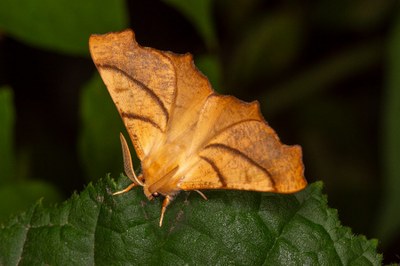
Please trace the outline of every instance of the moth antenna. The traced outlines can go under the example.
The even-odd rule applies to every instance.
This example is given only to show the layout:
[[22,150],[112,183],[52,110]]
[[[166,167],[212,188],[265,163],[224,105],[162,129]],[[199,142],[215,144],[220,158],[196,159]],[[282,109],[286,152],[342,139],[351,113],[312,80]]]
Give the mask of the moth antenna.
[[144,186],[144,184],[136,175],[134,171],[132,162],[131,155],[128,145],[122,133],[120,133],[120,138],[122,149],[124,165],[124,169],[125,173],[128,177],[130,179],[137,185]]
[[164,200],[162,204],[161,216],[160,217],[159,225],[161,228],[163,221],[164,215],[167,207],[170,203],[172,201],[172,197],[168,195],[164,198]]
[[200,193],[200,195],[204,200],[208,200],[209,199],[205,196],[204,192],[203,194],[200,190],[195,190],[199,195]]
[[129,191],[134,187],[138,185],[135,183],[133,183],[131,184],[127,187],[124,189],[120,191],[118,191],[112,194],[112,195],[116,195],[125,193]]

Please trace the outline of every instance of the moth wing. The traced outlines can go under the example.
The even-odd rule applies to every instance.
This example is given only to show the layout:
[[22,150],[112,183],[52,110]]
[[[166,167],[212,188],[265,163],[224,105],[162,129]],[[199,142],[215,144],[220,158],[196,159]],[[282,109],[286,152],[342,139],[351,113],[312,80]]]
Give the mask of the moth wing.
[[164,55],[170,59],[173,66],[174,66],[176,79],[176,97],[171,112],[170,120],[168,125],[166,142],[172,143],[177,141],[181,143],[191,143],[194,136],[193,131],[197,123],[201,111],[209,95],[213,93],[211,86],[207,78],[198,71],[193,62],[193,58],[191,54],[186,54],[182,55],[169,52],[164,52]]
[[[111,33],[104,35],[91,35],[89,42],[90,51],[94,62],[121,116],[136,150],[138,156],[141,160],[150,153],[153,146],[164,137],[173,103],[175,99],[176,89],[176,79],[175,72],[170,59],[157,50],[149,48],[144,48],[138,45],[134,38],[134,33],[130,30],[117,33]],[[156,71],[157,75],[153,75]]]
[[290,193],[300,190],[306,186],[306,181],[303,174],[304,170],[300,146],[286,146],[281,143],[273,129],[268,126],[260,113],[258,103],[245,103],[231,96],[222,96],[212,95],[208,99],[200,115],[192,145],[188,158],[194,158],[195,163],[187,171],[178,186],[184,190],[213,189],[233,189],[276,192],[281,193]]
[[150,154],[142,163],[143,172],[146,177],[146,183],[151,184],[151,189],[166,194],[179,189],[175,186],[179,178],[177,174],[171,177],[169,173],[178,166],[183,169],[185,163],[182,159],[185,155],[185,153],[192,141],[199,115],[209,95],[213,93],[211,87],[207,78],[200,73],[193,64],[193,59],[190,54],[180,55],[169,52],[162,53],[169,58],[175,70],[176,82],[176,96],[174,104],[172,106],[168,123],[164,141],[154,146]]

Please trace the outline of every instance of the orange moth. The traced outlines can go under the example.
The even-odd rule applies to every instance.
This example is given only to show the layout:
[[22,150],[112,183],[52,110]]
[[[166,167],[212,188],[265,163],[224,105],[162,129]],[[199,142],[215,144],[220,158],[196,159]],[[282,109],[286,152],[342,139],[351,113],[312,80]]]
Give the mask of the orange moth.
[[120,32],[91,36],[89,42],[91,56],[115,104],[126,127],[142,167],[142,172],[138,177],[134,172],[130,152],[124,136],[120,135],[123,153],[125,174],[133,181],[131,185],[115,194],[125,193],[136,186],[142,186],[145,194],[149,200],[160,195],[164,196],[159,224],[161,227],[166,208],[179,191],[196,191],[205,197],[199,190],[208,189],[230,189],[282,193],[292,193],[303,189],[307,184],[303,172],[302,154],[300,146],[288,146],[281,143],[276,133],[265,121],[260,112],[258,102],[246,103],[232,96],[220,95],[213,91],[207,78],[198,71],[194,65],[192,55],[188,54],[182,55],[139,46],[131,29]]

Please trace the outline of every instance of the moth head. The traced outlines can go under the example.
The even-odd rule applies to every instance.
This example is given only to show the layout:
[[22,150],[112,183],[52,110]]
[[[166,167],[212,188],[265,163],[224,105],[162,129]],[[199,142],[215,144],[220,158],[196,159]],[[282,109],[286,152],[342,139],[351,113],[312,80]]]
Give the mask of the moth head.
[[160,193],[159,193],[155,191],[152,192],[150,191],[148,186],[144,185],[143,188],[145,196],[150,200],[154,199],[156,197],[160,196]]

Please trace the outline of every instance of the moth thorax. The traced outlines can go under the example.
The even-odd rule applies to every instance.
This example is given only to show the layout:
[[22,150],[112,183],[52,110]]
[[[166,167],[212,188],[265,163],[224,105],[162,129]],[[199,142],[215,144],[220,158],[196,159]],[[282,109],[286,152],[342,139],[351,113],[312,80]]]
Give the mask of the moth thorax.
[[177,143],[165,143],[161,146],[149,156],[144,159],[142,163],[143,169],[147,170],[147,174],[146,178],[150,177],[150,179],[154,177],[158,179],[167,174],[173,169],[179,165],[184,154],[185,147],[181,145],[177,145]]

